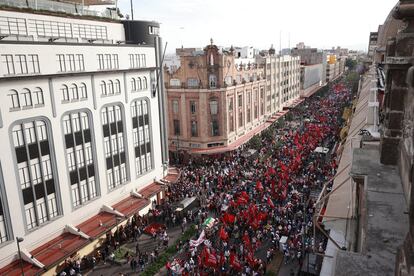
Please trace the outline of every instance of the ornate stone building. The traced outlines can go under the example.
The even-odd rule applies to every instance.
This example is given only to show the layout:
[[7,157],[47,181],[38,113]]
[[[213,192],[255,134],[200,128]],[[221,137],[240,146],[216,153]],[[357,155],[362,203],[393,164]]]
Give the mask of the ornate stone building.
[[[167,89],[169,122],[169,142],[171,150],[183,150],[196,151],[210,148],[225,147],[251,132],[258,132],[260,127],[273,115],[282,110],[283,106],[288,104],[299,97],[299,59],[288,56],[277,57],[272,56],[257,58],[255,63],[237,64],[233,47],[226,51],[219,48],[212,42],[201,51],[191,48],[176,49],[180,60],[180,68],[165,68],[165,85]],[[272,81],[265,76],[272,77]]]

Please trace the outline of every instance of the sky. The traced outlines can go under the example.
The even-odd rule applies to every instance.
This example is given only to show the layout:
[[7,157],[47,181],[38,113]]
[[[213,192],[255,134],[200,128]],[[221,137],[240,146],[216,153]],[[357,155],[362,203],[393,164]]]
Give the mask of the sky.
[[[228,47],[232,45],[237,46],[251,46],[261,49],[267,49],[273,44],[275,49],[293,47],[299,42],[303,42],[308,46],[327,49],[338,46],[355,50],[367,50],[369,32],[377,30],[379,24],[383,23],[391,10],[398,1],[393,0],[267,0],[133,0],[134,20],[153,20],[161,23],[160,32],[164,42],[168,42],[167,53],[173,53],[177,47],[203,47],[210,43],[211,37],[216,45]],[[130,14],[130,0],[118,0],[118,6],[124,15]]]

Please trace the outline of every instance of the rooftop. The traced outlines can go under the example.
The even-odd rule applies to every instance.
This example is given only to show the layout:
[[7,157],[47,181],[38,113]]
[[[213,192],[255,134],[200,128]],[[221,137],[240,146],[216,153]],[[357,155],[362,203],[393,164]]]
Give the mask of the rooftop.
[[367,215],[365,229],[365,238],[363,241],[362,253],[357,253],[346,251],[339,251],[336,260],[336,264],[335,275],[341,276],[364,275],[394,275],[395,271],[395,258],[398,248],[403,242],[408,229],[408,222],[407,207],[398,170],[396,166],[388,166],[380,163],[379,150],[379,146],[371,146],[354,150],[351,174],[355,177],[361,176],[365,178],[366,200]]
[[103,11],[98,11],[85,7],[89,5],[97,5],[92,3],[94,2],[102,4],[111,5],[112,0],[85,0],[85,5],[84,7],[78,3],[82,3],[82,0],[69,0],[65,1],[47,0],[25,1],[27,0],[0,0],[0,9],[16,11],[29,12],[44,14],[57,15],[68,15],[76,17],[81,17],[85,19],[104,19],[115,20],[119,19],[118,14],[115,10],[111,10],[107,9]]

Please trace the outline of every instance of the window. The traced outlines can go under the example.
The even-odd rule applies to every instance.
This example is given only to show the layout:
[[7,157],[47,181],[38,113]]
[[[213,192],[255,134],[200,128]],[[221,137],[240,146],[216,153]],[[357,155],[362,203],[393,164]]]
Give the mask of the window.
[[130,66],[130,68],[135,68],[135,59],[133,54],[129,54]]
[[238,95],[238,106],[239,108],[242,107],[243,103],[242,98],[243,100],[243,96],[242,95]]
[[143,90],[146,90],[148,88],[147,79],[146,77],[143,77],[143,79],[142,83],[143,87],[142,86]]
[[227,86],[231,86],[233,83],[233,81],[231,76],[227,76],[225,79],[225,83]]
[[[45,223],[61,213],[58,209],[57,192],[57,187],[58,183],[54,173],[56,171],[54,157],[50,152],[51,145],[48,140],[48,136],[49,128],[44,120],[35,119],[31,121],[26,121],[22,123],[16,124],[12,127],[12,131],[16,158],[15,165],[19,173],[19,177],[22,196],[24,204],[24,209],[26,220],[26,228],[30,230]],[[36,154],[28,154],[28,150],[33,146],[42,150]],[[23,151],[27,158],[19,158]],[[37,185],[44,181],[43,185]]]
[[211,100],[210,103],[210,114],[213,115],[217,115],[218,113],[218,101],[216,100]]
[[195,120],[191,121],[191,135],[192,137],[196,137],[198,136],[197,121],[193,121]]
[[131,80],[131,87],[132,91],[136,91],[137,89],[136,81],[133,77]]
[[105,64],[103,69],[112,69],[112,65],[111,54],[105,54]]
[[5,199],[5,197],[3,193],[4,184],[3,175],[1,171],[0,172],[0,222],[0,245],[5,242],[9,240],[10,240],[11,235],[10,235],[8,226],[10,222],[8,218],[9,212],[8,213],[7,203]]
[[23,89],[23,92],[21,93],[22,97],[21,98],[22,102],[20,103],[22,103],[22,107],[27,107],[32,106],[32,99],[30,90],[26,89]]
[[112,55],[113,59],[113,63],[112,61],[113,67],[113,69],[118,69],[119,67],[119,63],[118,54],[114,54]]
[[217,79],[216,75],[211,75],[213,74],[209,75],[209,87],[212,88],[216,88],[217,83]]
[[66,68],[65,55],[61,54],[56,55],[58,56],[59,67],[59,71],[62,72],[66,72]]
[[108,83],[108,87],[107,89],[108,95],[113,95],[114,93],[114,85],[112,80],[109,80]]
[[159,27],[153,26],[149,26],[149,34],[152,35],[159,35]]
[[5,65],[5,66],[7,73],[6,75],[14,75],[15,73],[15,69],[13,55],[12,55],[6,54],[8,55],[2,55],[2,61]]
[[67,56],[66,54],[68,61],[68,71],[72,71],[70,72],[76,71],[75,57],[74,54],[68,54]]
[[176,119],[173,120],[174,130],[174,135],[179,136],[180,134],[180,121]]
[[142,90],[142,83],[141,78],[138,77],[137,82],[137,90],[140,90],[138,91]]
[[15,109],[20,108],[19,94],[18,93],[16,90],[10,90],[8,96],[10,97],[11,103],[11,109]]
[[40,73],[39,62],[38,55],[30,54],[28,55],[29,59],[29,73]]
[[83,54],[76,54],[76,61],[77,67],[79,71],[83,71],[85,70],[84,63],[84,58]]
[[71,91],[72,101],[75,100],[79,100],[78,88],[76,84],[72,84],[71,87]]
[[190,110],[191,114],[195,114],[196,112],[196,102],[194,101],[190,101]]
[[28,69],[26,55],[24,55],[18,54],[20,55],[15,55],[15,59],[16,65],[15,63],[16,74],[26,74],[28,73]]
[[68,86],[64,85],[63,84],[61,91],[62,89],[62,98],[63,100],[61,101],[65,101],[65,102],[70,100],[69,95],[69,91]]
[[146,55],[145,54],[141,54],[140,57],[141,57],[141,61],[140,64],[141,62],[141,67],[146,67]]
[[41,88],[38,87],[37,86],[33,92],[33,101],[35,106],[38,105],[43,105],[44,103],[43,92]]
[[84,59],[83,54],[58,54],[59,72],[77,72],[84,71],[85,67],[84,66]]
[[65,135],[65,148],[66,152],[68,169],[70,178],[69,184],[70,183],[72,194],[72,205],[75,207],[82,205],[98,196],[95,180],[95,157],[92,151],[92,144],[94,144],[94,136],[90,135],[89,122],[89,113],[82,111],[78,112],[75,112],[64,115],[62,119],[62,124]]
[[135,149],[135,156],[136,172],[137,176],[149,171],[153,168],[152,137],[151,135],[150,120],[149,104],[147,99],[139,99],[132,102],[131,105],[133,128],[133,142]]
[[228,110],[231,111],[233,110],[233,98],[229,98],[228,101],[229,105],[228,103]]
[[181,81],[178,79],[170,79],[170,86],[173,87],[181,87]]
[[211,135],[214,136],[219,136],[219,124],[217,119],[213,119],[211,122]]
[[81,83],[79,87],[80,93],[80,98],[83,99],[87,99],[87,88],[85,83]]
[[115,94],[120,94],[121,92],[121,85],[119,80],[117,79],[116,78],[115,83],[114,89]]
[[199,85],[199,81],[197,79],[193,79],[191,78],[187,80],[187,84],[189,88],[197,88]]
[[107,94],[107,87],[105,81],[101,81],[100,85],[101,89],[101,94],[102,96],[106,96]]
[[239,119],[238,127],[242,127],[243,125],[243,113],[241,109],[239,111],[239,115],[238,119]]
[[124,146],[126,144],[124,132],[124,124],[121,107],[120,105],[111,105],[102,108],[101,114],[104,139],[104,147],[106,159],[106,172],[108,180],[109,189],[111,190],[127,182],[127,177],[123,177],[119,174],[121,166],[126,166],[127,162],[126,154],[127,150]]
[[234,123],[233,112],[229,112],[229,131],[232,132],[234,131]]
[[101,70],[105,69],[104,55],[102,54],[98,54],[98,58],[99,70]]
[[174,114],[178,114],[179,110],[179,104],[178,100],[173,100],[172,102],[173,112]]

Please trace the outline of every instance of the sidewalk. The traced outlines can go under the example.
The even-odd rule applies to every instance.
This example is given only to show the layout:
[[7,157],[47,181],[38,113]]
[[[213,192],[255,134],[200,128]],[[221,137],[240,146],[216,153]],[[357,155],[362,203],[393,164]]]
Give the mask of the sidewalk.
[[[109,276],[116,275],[120,273],[131,275],[139,275],[139,272],[133,273],[130,267],[129,263],[121,265],[106,263],[106,265],[101,262],[95,266],[94,270],[86,273],[83,275],[96,276]],[[158,244],[158,240],[154,241],[151,236],[146,234],[142,234],[138,239],[139,247],[141,252],[149,252],[153,251]],[[178,239],[181,235],[181,229],[180,225],[176,225],[178,226],[166,229],[169,237],[169,246],[173,245]],[[135,252],[136,242],[130,242],[122,245]],[[158,253],[164,252],[165,248]]]

